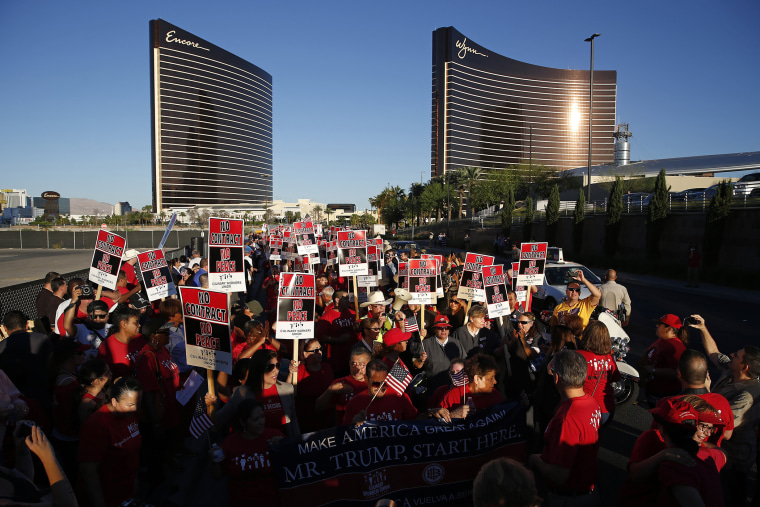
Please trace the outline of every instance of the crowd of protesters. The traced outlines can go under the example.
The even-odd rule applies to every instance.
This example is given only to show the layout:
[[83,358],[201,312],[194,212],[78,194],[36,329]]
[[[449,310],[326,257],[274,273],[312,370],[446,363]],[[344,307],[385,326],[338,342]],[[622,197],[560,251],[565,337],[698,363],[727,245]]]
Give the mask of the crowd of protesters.
[[[421,252],[397,254],[386,242],[380,287],[358,304],[349,278],[339,276],[334,266],[318,265],[315,334],[308,340],[277,339],[277,286],[281,272],[292,270],[290,261],[269,262],[264,238],[251,235],[245,245],[246,287],[231,310],[232,374],[216,372],[211,393],[202,389],[186,405],[175,396],[196,369],[187,364],[181,304],[177,297],[149,302],[134,267],[137,251],[126,251],[116,290],[97,295],[82,278],[65,282],[58,273],[48,273],[38,299],[35,325],[20,311],[5,312],[0,347],[0,415],[4,449],[0,477],[0,498],[24,504],[114,506],[156,490],[169,472],[182,470],[182,457],[194,454],[186,439],[208,430],[214,474],[227,479],[227,505],[280,505],[269,447],[279,439],[343,425],[431,418],[446,424],[511,399],[525,408],[530,453],[522,463],[502,459],[486,464],[474,482],[474,505],[599,505],[597,474],[599,434],[614,418],[613,383],[620,379],[607,326],[593,317],[602,292],[579,271],[567,285],[565,299],[542,321],[539,310],[509,290],[511,316],[490,320],[485,305],[456,297],[463,263],[460,255],[447,254],[442,268],[443,294],[436,305],[414,305],[399,284],[399,263]],[[760,418],[760,349],[749,344],[729,357],[720,352],[701,315],[692,315],[687,322],[667,313],[655,323],[656,339],[638,364],[654,422],[631,449],[628,473],[618,505],[745,505],[750,468],[757,458],[757,431]],[[195,251],[169,262],[176,286],[208,287],[208,260]],[[416,379],[401,392],[392,389],[393,371],[400,364]],[[699,332],[708,357],[689,348],[687,328]],[[707,372],[708,358],[725,373],[711,383]],[[212,422],[193,433],[192,427],[204,411]],[[493,247],[501,253],[506,240],[500,237]],[[30,452],[39,457],[36,476]],[[579,298],[584,286],[590,296]]]

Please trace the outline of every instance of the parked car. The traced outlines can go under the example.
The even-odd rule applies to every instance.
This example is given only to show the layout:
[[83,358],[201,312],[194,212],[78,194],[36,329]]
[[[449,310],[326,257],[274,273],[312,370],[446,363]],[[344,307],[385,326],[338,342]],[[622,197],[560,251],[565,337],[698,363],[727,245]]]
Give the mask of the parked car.
[[700,201],[698,202],[707,201],[711,201],[712,197],[716,195],[719,184],[715,184],[703,190],[689,193],[688,198],[689,201]]
[[682,191],[676,192],[671,193],[670,198],[671,202],[676,202],[691,201],[691,194],[699,192],[703,192],[707,189],[703,187],[699,188],[686,189]]
[[[568,273],[574,270],[579,269],[583,271],[585,278],[598,287],[600,287],[602,283],[601,279],[589,269],[581,264],[573,262],[553,261],[548,261],[545,267],[545,276],[543,285],[537,287],[538,291],[533,296],[540,308],[547,310],[553,310],[555,306],[565,298],[566,286],[570,278]],[[580,298],[582,299],[591,295],[584,283],[581,288]]]
[[753,190],[760,187],[760,172],[748,174],[739,179],[733,186],[734,190],[734,196],[749,196]]
[[397,255],[400,255],[400,253],[404,252],[411,255],[411,250],[415,250],[419,252],[424,253],[426,250],[416,243],[417,242],[401,240],[399,241],[392,242],[391,246],[396,250]]
[[650,204],[652,194],[647,193],[643,192],[636,192],[623,195],[623,205],[626,209],[626,211],[631,210],[635,211],[638,210],[642,210]]

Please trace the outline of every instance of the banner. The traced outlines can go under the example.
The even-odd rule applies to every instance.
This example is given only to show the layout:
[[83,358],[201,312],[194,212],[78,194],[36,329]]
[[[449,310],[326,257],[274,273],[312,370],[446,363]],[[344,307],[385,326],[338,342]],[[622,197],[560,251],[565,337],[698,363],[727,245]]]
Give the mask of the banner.
[[180,287],[180,295],[182,303],[186,346],[186,359],[188,365],[202,367],[208,369],[232,373],[232,357],[230,333],[229,302],[227,293],[214,291],[192,287]]
[[274,238],[270,236],[269,245],[269,252],[268,256],[269,260],[274,261],[279,261],[282,259],[281,252],[283,244],[282,239],[278,238]]
[[209,255],[208,272],[210,289],[225,292],[246,291],[245,277],[243,220],[233,219],[209,218],[209,240],[208,247]]
[[120,236],[105,230],[99,230],[89,273],[89,280],[108,289],[112,290],[116,290],[116,283],[122,260],[122,256],[126,245],[126,240]]
[[297,239],[297,250],[299,255],[318,254],[318,247],[312,222],[308,221],[309,222],[294,222],[294,232]]
[[355,231],[338,231],[338,249],[339,271],[341,276],[369,275],[368,270],[366,240],[366,230],[357,230]]
[[442,276],[441,272],[444,260],[443,255],[433,254],[422,254],[421,257],[423,259],[431,258],[437,260],[436,267],[436,277],[437,279],[436,294],[438,298],[444,297],[444,293],[443,286]]
[[548,243],[544,242],[542,243],[522,243],[521,248],[518,274],[517,277],[517,285],[527,287],[531,285],[539,286],[544,284],[544,272],[546,261]]
[[472,482],[483,464],[498,457],[510,457],[524,463],[526,456],[525,409],[516,402],[494,405],[466,419],[455,419],[449,424],[433,420],[385,422],[366,422],[359,426],[344,426],[304,435],[295,440],[283,440],[272,447],[271,455],[273,467],[278,483],[282,505],[373,506],[379,498],[394,499],[399,506],[409,506],[435,504],[451,506],[472,505]]
[[437,261],[434,259],[411,259],[407,262],[409,266],[408,270],[409,290],[412,297],[409,303],[422,305],[431,304],[435,304],[437,299],[436,288],[437,281],[436,276],[436,265]]
[[278,316],[277,321],[277,333],[278,339],[306,339],[314,337],[315,301],[316,294],[315,289],[315,278],[314,274],[294,273],[280,273],[280,280],[277,307]]
[[486,301],[488,312],[488,317],[491,319],[498,317],[511,315],[511,311],[507,295],[506,277],[507,273],[504,273],[504,265],[494,265],[481,268],[485,289]]
[[518,303],[520,303],[524,311],[527,301],[527,287],[517,285],[517,276],[519,269],[519,262],[513,262],[512,265],[513,275],[512,282],[512,286],[516,296]]
[[458,290],[457,298],[465,299],[475,301],[485,301],[485,293],[482,278],[482,267],[493,265],[495,257],[486,255],[471,253],[467,252]]
[[138,263],[143,279],[143,288],[146,292],[150,302],[174,295],[177,293],[171,274],[170,268],[161,249],[156,249],[138,254]]

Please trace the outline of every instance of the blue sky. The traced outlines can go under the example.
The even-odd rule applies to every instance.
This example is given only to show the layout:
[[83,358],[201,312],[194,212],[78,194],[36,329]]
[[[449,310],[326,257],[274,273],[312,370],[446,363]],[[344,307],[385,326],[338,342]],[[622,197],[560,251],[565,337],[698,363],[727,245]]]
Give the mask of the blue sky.
[[429,180],[430,160],[432,31],[439,27],[451,25],[477,44],[511,58],[547,67],[588,69],[590,45],[583,40],[596,31],[603,35],[595,42],[595,69],[618,71],[618,121],[630,123],[633,160],[760,151],[760,102],[757,91],[760,86],[760,4],[757,0],[625,2],[388,0],[383,2],[331,1],[133,1],[127,2],[0,0],[0,187],[25,188],[33,195],[52,189],[67,197],[90,198],[110,203],[126,200],[138,208],[151,202],[150,94],[148,20],[162,18],[251,62],[273,75],[274,105],[274,198],[290,201],[305,197],[320,202],[354,202],[361,211],[388,183],[408,188],[413,181]]

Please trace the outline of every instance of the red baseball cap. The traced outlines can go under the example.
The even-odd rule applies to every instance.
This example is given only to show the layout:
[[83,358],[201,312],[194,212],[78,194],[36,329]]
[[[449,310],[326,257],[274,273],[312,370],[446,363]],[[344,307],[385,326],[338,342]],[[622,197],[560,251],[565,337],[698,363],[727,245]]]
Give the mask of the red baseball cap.
[[679,397],[671,397],[660,401],[655,408],[648,410],[654,415],[658,416],[665,421],[674,424],[684,424],[688,421],[693,421],[695,425],[699,419],[699,415],[694,408]]
[[682,327],[682,323],[679,317],[675,315],[671,314],[667,314],[654,321],[659,322],[663,324],[676,329],[680,329]]
[[383,334],[382,339],[386,346],[392,346],[402,342],[407,341],[411,338],[412,334],[411,332],[403,332],[398,328],[394,328]]
[[438,315],[435,319],[433,324],[432,327],[449,328],[453,327],[449,322],[449,320],[447,316],[443,315]]

